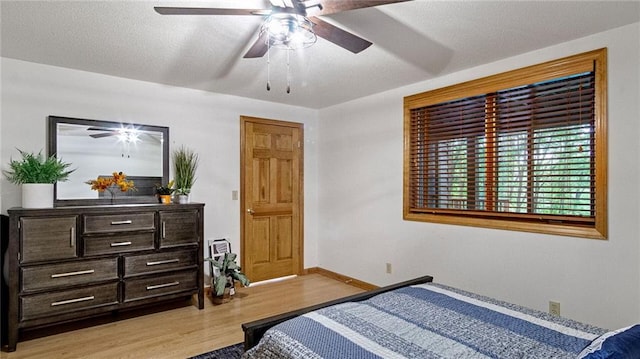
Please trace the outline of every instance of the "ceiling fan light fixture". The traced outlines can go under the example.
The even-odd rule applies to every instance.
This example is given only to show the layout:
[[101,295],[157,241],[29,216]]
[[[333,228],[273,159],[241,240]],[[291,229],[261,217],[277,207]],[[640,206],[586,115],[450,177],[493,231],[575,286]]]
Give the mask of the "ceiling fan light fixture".
[[134,143],[134,144],[140,141],[139,136],[139,132],[134,128],[122,128],[118,130],[118,134],[117,135],[118,141],[125,143]]
[[260,30],[261,36],[266,34],[265,41],[269,47],[281,48],[291,50],[299,49],[308,47],[312,45],[317,41],[317,37],[313,30],[313,23],[306,17],[298,14],[290,13],[282,13],[278,12],[271,15],[266,18]]

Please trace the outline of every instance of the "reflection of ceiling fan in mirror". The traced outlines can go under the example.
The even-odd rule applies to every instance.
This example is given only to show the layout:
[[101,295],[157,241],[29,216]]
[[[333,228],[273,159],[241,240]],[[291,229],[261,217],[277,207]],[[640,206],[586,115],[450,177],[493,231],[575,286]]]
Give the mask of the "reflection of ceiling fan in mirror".
[[393,3],[402,2],[410,0],[270,0],[272,6],[268,9],[245,9],[211,8],[161,7],[154,7],[155,11],[163,15],[249,15],[264,16],[265,20],[261,26],[258,38],[244,56],[244,58],[252,58],[263,57],[270,47],[281,47],[293,49],[309,46],[315,42],[316,35],[354,53],[358,53],[369,47],[372,43],[354,34],[339,28],[317,17],[323,15],[328,15],[350,10],[371,7]]
[[86,129],[89,131],[103,131],[100,133],[93,133],[89,135],[90,137],[95,138],[100,138],[113,136],[118,134],[118,132],[111,129],[105,128],[90,127]]
[[86,131],[100,131],[100,133],[91,133],[89,136],[95,139],[103,138],[113,136],[117,136],[117,141],[125,143],[136,143],[142,140],[141,135],[155,142],[162,142],[158,137],[143,131],[140,131],[135,128],[125,127],[117,129],[112,128],[90,127]]

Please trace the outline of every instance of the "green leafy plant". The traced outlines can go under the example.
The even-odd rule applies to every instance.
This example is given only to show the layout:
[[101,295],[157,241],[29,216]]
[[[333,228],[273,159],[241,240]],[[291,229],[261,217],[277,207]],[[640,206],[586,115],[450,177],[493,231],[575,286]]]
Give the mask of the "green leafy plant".
[[166,185],[157,184],[155,190],[156,188],[156,193],[159,195],[170,195],[175,191],[175,187],[173,189],[174,181],[172,180]]
[[38,154],[30,153],[18,149],[22,157],[21,161],[11,159],[9,163],[10,170],[3,170],[3,173],[10,182],[15,184],[36,183],[54,183],[60,181],[67,181],[68,177],[75,169],[67,169],[72,165],[62,161],[54,156],[46,157],[40,151]]
[[199,161],[198,155],[192,150],[184,146],[182,146],[173,152],[173,159],[176,190],[178,194],[189,194],[196,180],[196,172]]
[[238,256],[234,253],[225,253],[224,256],[216,260],[212,258],[206,258],[207,261],[211,262],[213,266],[219,269],[220,275],[214,278],[213,289],[216,296],[222,296],[224,293],[225,287],[232,286],[234,280],[238,280],[243,286],[247,286],[250,284],[250,280],[246,276],[241,270],[240,266],[235,261]]

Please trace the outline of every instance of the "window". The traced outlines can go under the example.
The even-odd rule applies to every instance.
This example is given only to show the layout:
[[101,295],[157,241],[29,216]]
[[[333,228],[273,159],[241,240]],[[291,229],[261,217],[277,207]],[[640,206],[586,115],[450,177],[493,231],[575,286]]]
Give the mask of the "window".
[[405,98],[404,219],[606,239],[606,48],[411,96]]

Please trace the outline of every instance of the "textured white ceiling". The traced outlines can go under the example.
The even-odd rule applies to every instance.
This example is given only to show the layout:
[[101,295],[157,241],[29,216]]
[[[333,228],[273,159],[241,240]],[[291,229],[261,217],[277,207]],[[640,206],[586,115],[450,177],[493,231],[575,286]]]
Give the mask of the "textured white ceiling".
[[640,0],[632,1],[433,1],[419,0],[339,13],[323,19],[372,41],[374,45],[358,54],[353,54],[323,39],[311,47],[291,54],[292,93],[286,94],[286,51],[271,51],[271,91],[266,90],[267,58],[247,59],[241,58],[256,37],[261,18],[257,16],[161,16],[153,10],[153,6],[180,6],[254,8],[268,7],[270,2],[259,0],[156,1],[1,1],[0,5],[1,25],[1,55],[5,57],[128,78],[314,108],[321,108],[552,45],[640,21]]

